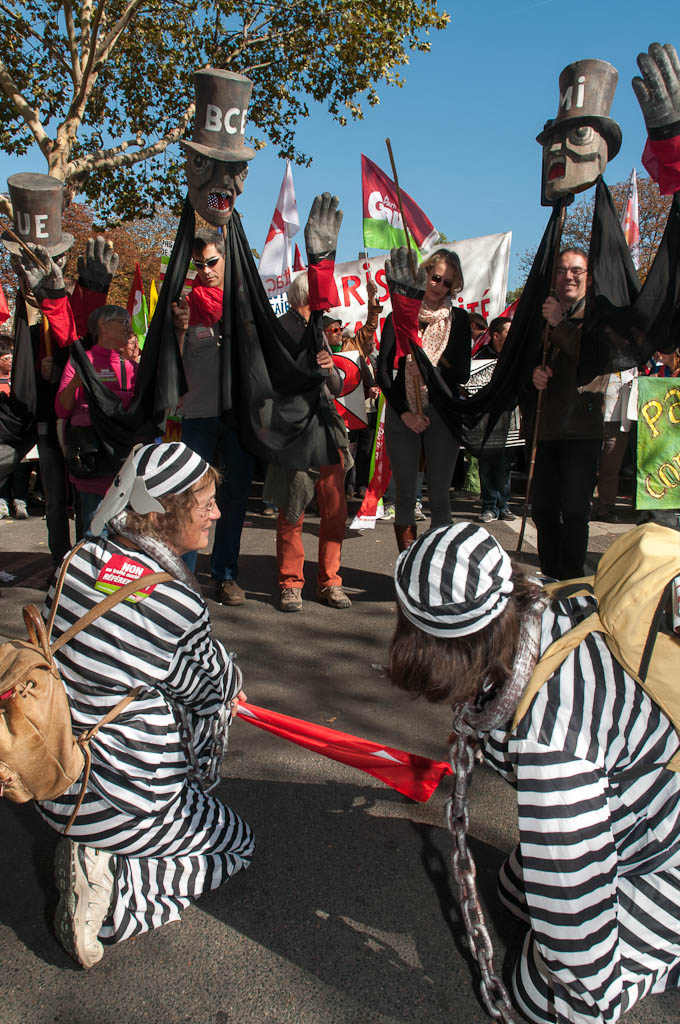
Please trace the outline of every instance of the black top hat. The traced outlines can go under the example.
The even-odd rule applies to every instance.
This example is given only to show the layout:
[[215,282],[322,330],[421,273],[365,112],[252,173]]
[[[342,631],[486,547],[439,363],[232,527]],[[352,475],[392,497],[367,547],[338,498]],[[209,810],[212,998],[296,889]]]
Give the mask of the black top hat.
[[[7,180],[8,187],[13,208],[13,230],[25,243],[43,246],[51,256],[61,255],[73,245],[74,239],[72,235],[62,231],[63,182],[51,176],[38,173],[17,173],[10,176]],[[0,240],[11,253],[18,254],[22,253],[22,247],[7,234],[3,233]]]
[[196,101],[196,111],[192,140],[181,142],[184,147],[210,158],[229,162],[250,161],[255,155],[255,151],[244,144],[246,117],[253,86],[252,81],[243,75],[215,68],[204,68],[194,73]]
[[560,98],[556,118],[546,122],[543,131],[536,137],[539,143],[544,144],[557,128],[567,130],[572,126],[593,125],[606,140],[608,149],[608,160],[612,160],[619,151],[622,138],[620,125],[608,116],[611,106],[618,78],[618,71],[610,63],[597,59],[586,59],[571,64],[564,68],[559,77]]

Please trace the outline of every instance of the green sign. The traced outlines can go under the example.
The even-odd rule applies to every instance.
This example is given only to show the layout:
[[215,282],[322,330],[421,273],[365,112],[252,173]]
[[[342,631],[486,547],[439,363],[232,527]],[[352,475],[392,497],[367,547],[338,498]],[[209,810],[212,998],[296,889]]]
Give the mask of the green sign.
[[680,509],[680,378],[638,377],[638,427],[636,508],[641,509]]

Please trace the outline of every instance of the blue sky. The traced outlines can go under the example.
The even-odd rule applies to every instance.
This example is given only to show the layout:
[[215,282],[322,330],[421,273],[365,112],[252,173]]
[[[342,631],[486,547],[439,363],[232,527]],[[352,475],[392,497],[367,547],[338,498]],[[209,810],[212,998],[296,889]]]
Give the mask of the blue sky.
[[[298,147],[314,158],[311,168],[294,167],[293,173],[302,224],[316,192],[329,191],[338,195],[345,215],[339,243],[338,261],[352,260],[363,247],[360,169],[361,152],[389,171],[385,137],[391,138],[401,185],[415,198],[438,229],[453,239],[512,230],[513,236],[509,287],[519,284],[518,255],[538,244],[549,214],[540,204],[541,150],[534,137],[557,111],[559,71],[573,61],[593,56],[611,62],[620,72],[611,114],[622,126],[623,146],[604,177],[611,184],[628,177],[632,167],[645,174],[640,159],[645,140],[644,121],[629,81],[637,72],[636,55],[653,41],[673,42],[680,51],[680,23],[677,0],[503,0],[458,4],[441,3],[452,16],[447,31],[431,35],[432,53],[412,56],[403,89],[379,89],[381,105],[365,109],[365,120],[340,127],[320,106],[313,107],[312,116],[299,124]],[[285,166],[269,146],[253,159],[245,191],[238,204],[251,245],[262,250]],[[26,169],[45,170],[39,154],[36,160],[0,157],[0,177]],[[297,237],[302,250],[302,230]]]

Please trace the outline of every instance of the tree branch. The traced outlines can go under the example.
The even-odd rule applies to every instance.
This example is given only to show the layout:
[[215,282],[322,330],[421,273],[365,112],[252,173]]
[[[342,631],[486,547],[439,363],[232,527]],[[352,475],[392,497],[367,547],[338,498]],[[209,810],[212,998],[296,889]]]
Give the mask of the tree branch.
[[[44,50],[50,53],[54,60],[63,67],[63,68],[69,75],[70,71],[67,63],[53,45],[42,36],[27,22],[25,22],[28,34],[38,40]],[[24,33],[19,31],[16,22],[22,20],[15,11],[0,0],[0,11],[3,11],[9,18],[14,20],[14,30],[20,38],[28,39]]]
[[7,97],[15,107],[26,125],[31,132],[44,155],[48,156],[53,146],[52,140],[48,137],[40,119],[38,111],[31,107],[22,94],[3,62],[0,59],[0,87]]
[[82,74],[81,70],[75,33],[75,26],[73,18],[73,12],[71,0],[64,0],[63,7],[65,19],[69,50],[71,60],[72,70],[71,76],[75,87],[77,88]]
[[184,135],[188,124],[195,112],[195,104],[191,103],[181,117],[178,126],[155,142],[132,153],[127,151],[130,145],[134,145],[136,141],[124,142],[116,147],[95,152],[70,163],[66,170],[66,181],[72,185],[82,183],[92,172],[101,168],[111,169],[130,166],[164,152],[168,146],[180,140]]

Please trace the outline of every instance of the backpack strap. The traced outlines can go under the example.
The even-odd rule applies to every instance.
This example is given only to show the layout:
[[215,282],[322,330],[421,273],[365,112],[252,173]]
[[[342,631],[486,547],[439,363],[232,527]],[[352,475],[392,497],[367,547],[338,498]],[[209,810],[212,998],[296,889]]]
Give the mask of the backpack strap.
[[571,652],[592,632],[605,632],[597,611],[593,613],[576,626],[566,632],[549,646],[536,664],[534,671],[518,705],[512,722],[511,731],[514,731],[528,710],[531,703],[537,692],[566,659]]

